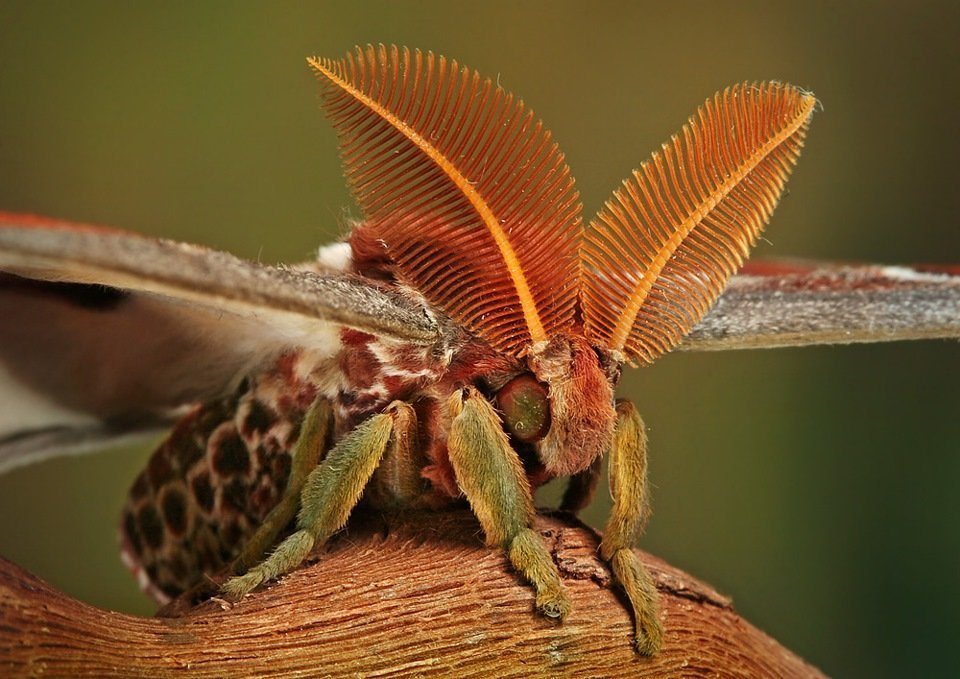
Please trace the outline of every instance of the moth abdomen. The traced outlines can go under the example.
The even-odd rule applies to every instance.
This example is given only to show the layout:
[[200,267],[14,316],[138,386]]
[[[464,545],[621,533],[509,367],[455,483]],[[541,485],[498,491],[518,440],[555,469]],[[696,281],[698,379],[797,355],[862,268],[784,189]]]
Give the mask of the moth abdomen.
[[297,355],[283,355],[270,370],[244,382],[234,395],[196,408],[183,417],[154,453],[131,488],[120,527],[124,562],[133,570],[144,589],[162,603],[224,569],[238,555],[246,541],[283,496],[291,470],[291,447],[297,436],[306,409],[316,397],[317,388],[313,381],[297,375]]

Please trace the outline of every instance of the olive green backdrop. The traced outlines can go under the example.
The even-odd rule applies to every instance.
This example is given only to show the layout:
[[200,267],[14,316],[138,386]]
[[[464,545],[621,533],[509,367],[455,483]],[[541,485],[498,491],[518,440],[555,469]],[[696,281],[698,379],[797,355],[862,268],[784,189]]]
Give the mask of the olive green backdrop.
[[[0,2],[0,208],[112,225],[218,247],[264,261],[297,260],[343,232],[346,215],[357,214],[342,182],[333,134],[317,108],[316,85],[303,60],[312,54],[339,56],[358,42],[397,42],[455,56],[523,97],[546,122],[567,155],[589,212],[712,92],[744,79],[782,79],[813,90],[822,101],[803,157],[759,255],[909,262],[960,262],[958,92],[957,3],[603,3],[584,3],[252,3]],[[650,429],[655,514],[643,546],[731,594],[741,614],[832,675],[869,677],[946,676],[955,671],[960,625],[960,393],[960,344],[932,342],[897,345],[668,356],[649,369],[627,372],[620,393],[637,401]],[[148,613],[152,610],[118,562],[114,526],[128,485],[149,453],[149,446],[54,461],[0,477],[0,552],[72,594],[105,607]],[[587,518],[600,523],[607,509],[598,505]]]

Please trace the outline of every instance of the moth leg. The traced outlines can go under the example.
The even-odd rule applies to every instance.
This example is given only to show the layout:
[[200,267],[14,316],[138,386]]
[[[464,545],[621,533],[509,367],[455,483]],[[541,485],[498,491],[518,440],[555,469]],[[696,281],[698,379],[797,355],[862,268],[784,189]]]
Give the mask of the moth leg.
[[535,514],[531,489],[519,457],[510,446],[495,410],[475,389],[468,387],[450,397],[448,404],[453,418],[448,440],[449,457],[460,486],[483,527],[488,545],[501,547],[506,551],[512,564],[536,588],[536,608],[547,617],[562,619],[570,610],[570,602],[561,582],[558,570],[540,537],[531,529]]
[[366,489],[366,496],[375,507],[387,509],[401,509],[413,506],[424,493],[428,482],[420,475],[421,470],[428,462],[418,438],[418,428],[417,417],[413,408],[407,404],[394,410],[394,429],[389,446]]
[[321,544],[344,525],[352,509],[356,505],[385,452],[394,429],[394,419],[398,411],[411,406],[395,402],[387,410],[364,421],[337,443],[322,462],[308,475],[301,494],[297,525],[298,530],[284,540],[264,561],[241,576],[231,578],[222,587],[223,593],[233,599],[239,599],[263,583],[290,571],[302,562],[316,545]]
[[268,514],[252,536],[246,541],[241,552],[231,565],[230,574],[239,574],[244,572],[263,558],[264,554],[269,547],[274,544],[279,533],[289,524],[296,514],[300,503],[301,492],[310,472],[316,468],[325,449],[330,435],[332,411],[328,401],[322,397],[317,399],[304,416],[299,436],[292,452],[292,467],[285,491],[281,499]]
[[613,571],[626,593],[634,613],[637,651],[644,655],[652,655],[658,652],[662,643],[662,631],[658,616],[658,595],[650,575],[631,548],[644,529],[649,512],[646,478],[647,457],[646,452],[647,439],[644,425],[633,404],[627,401],[617,401],[617,421],[609,458],[610,493],[613,499],[613,507],[605,528],[600,547],[601,557],[611,563]]
[[602,472],[603,461],[601,457],[597,457],[588,469],[571,476],[560,505],[561,510],[577,513],[589,505],[598,487]]

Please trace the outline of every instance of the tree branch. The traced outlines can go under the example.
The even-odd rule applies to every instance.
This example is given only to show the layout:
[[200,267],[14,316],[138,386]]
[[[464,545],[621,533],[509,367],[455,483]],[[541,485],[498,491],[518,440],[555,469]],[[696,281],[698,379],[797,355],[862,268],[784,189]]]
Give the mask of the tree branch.
[[214,598],[192,608],[179,600],[161,612],[165,617],[143,618],[101,610],[66,596],[12,564],[0,559],[0,676],[171,676],[220,677],[227,676],[422,677],[631,676],[811,677],[823,675],[738,616],[727,600],[705,584],[649,555],[641,555],[658,583],[665,634],[663,651],[654,658],[638,657],[632,648],[632,623],[623,599],[611,586],[609,570],[596,558],[598,535],[568,515],[540,516],[537,524],[560,568],[574,604],[574,612],[560,625],[533,613],[533,592],[510,568],[503,554],[483,546],[479,525],[466,511],[392,518],[360,516],[310,564],[232,605]]

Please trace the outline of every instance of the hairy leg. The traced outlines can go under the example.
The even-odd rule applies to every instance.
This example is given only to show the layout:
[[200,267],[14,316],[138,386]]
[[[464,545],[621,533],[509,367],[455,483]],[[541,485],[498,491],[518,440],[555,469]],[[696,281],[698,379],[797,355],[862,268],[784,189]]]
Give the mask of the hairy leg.
[[262,559],[264,554],[275,542],[278,535],[290,522],[295,516],[300,505],[301,492],[308,476],[317,466],[323,452],[327,447],[330,434],[332,411],[328,401],[319,397],[307,412],[304,418],[299,436],[292,452],[292,467],[287,485],[282,498],[268,514],[257,530],[245,543],[241,552],[231,565],[230,570],[231,574],[242,574]]
[[468,387],[453,395],[448,403],[453,419],[448,440],[448,449],[451,463],[460,485],[483,528],[489,545],[504,548],[513,564],[536,589],[536,608],[547,617],[562,618],[570,611],[570,603],[561,583],[559,573],[541,538],[532,529],[534,510],[532,492],[518,456],[510,446],[495,410],[474,388]]
[[389,445],[367,488],[365,497],[376,507],[386,509],[401,509],[413,507],[428,488],[429,484],[421,475],[421,471],[428,461],[418,437],[418,428],[417,417],[412,406],[405,406],[394,409],[394,432]]
[[662,641],[662,631],[658,616],[658,596],[650,575],[631,548],[643,531],[649,511],[646,483],[646,435],[644,425],[633,404],[627,401],[617,401],[617,422],[609,457],[610,490],[613,500],[613,507],[605,528],[600,548],[601,557],[610,562],[615,575],[625,590],[634,612],[637,650],[644,655],[652,655],[659,651]]
[[385,453],[394,433],[394,422],[398,412],[411,407],[401,403],[394,403],[384,413],[373,416],[359,425],[342,439],[307,477],[301,495],[297,524],[298,530],[283,541],[266,560],[250,569],[246,574],[227,580],[222,589],[225,595],[237,600],[264,582],[290,571],[302,562],[315,546],[323,543],[346,523],[348,517]]

